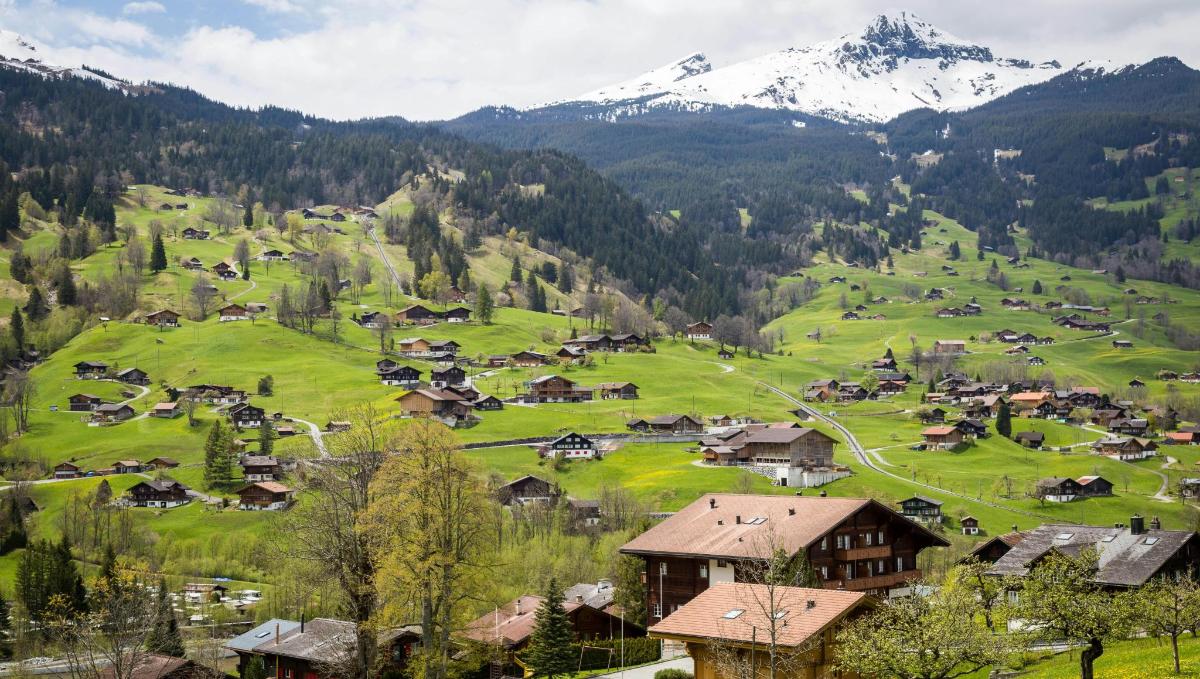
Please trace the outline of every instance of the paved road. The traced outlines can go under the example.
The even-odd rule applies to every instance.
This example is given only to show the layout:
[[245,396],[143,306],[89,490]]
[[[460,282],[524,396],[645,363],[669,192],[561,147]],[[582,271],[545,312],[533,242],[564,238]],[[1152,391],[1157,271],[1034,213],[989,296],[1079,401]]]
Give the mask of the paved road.
[[855,457],[860,463],[876,472],[913,485],[987,506],[1028,516],[1042,520],[1054,520],[1052,517],[992,502],[910,479],[884,469],[875,462],[853,434],[845,426],[784,391],[765,382],[760,382],[760,384],[793,404],[811,416],[833,428],[843,436]]
[[690,673],[694,673],[694,660],[690,657],[685,656],[650,664],[602,675],[596,675],[596,679],[602,678],[611,679],[653,679],[655,673],[665,669],[679,669]]

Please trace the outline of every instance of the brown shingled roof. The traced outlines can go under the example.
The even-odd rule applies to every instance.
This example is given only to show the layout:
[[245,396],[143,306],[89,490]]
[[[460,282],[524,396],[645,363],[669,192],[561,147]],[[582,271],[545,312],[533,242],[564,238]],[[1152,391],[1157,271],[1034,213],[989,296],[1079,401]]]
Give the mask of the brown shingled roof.
[[[620,550],[625,553],[694,555],[715,558],[768,558],[772,544],[794,554],[814,543],[845,519],[870,505],[908,521],[891,509],[871,499],[725,494],[707,494],[624,545]],[[935,545],[948,544],[914,523],[916,531],[926,533]]]
[[765,629],[770,626],[768,614],[782,615],[782,624],[777,624],[776,645],[793,648],[801,646],[860,606],[871,605],[869,597],[860,592],[793,587],[776,587],[772,597],[766,585],[743,583],[720,583],[707,589],[649,630],[650,637],[672,639],[717,639],[740,643],[750,643],[756,638],[761,642]]

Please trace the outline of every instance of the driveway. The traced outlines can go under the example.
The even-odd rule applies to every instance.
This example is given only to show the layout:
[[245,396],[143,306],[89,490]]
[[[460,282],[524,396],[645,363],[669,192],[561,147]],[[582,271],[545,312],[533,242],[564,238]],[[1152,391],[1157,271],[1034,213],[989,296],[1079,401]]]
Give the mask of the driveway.
[[694,660],[688,656],[681,657],[633,668],[602,675],[596,675],[597,678],[602,677],[614,679],[653,679],[655,672],[666,669],[680,669],[690,673],[694,673]]

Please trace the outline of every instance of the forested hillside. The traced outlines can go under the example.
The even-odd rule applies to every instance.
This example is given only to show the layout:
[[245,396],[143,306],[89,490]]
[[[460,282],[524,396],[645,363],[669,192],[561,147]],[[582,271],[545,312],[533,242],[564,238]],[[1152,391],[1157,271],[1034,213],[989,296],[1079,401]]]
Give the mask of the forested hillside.
[[[921,246],[913,226],[900,214],[888,215],[887,204],[908,202],[891,181],[898,176],[923,202],[922,207],[953,217],[978,234],[978,245],[1008,255],[1020,254],[1010,231],[1012,226],[1028,227],[1035,253],[1085,267],[1136,267],[1140,276],[1196,287],[1200,278],[1189,261],[1145,256],[1146,245],[1174,226],[1152,200],[1120,211],[1098,209],[1093,200],[1139,201],[1165,191],[1160,180],[1167,168],[1200,166],[1200,145],[1192,142],[1199,122],[1200,75],[1175,58],[1160,58],[1137,67],[1077,69],[962,113],[915,110],[876,128],[796,120],[782,112],[720,108],[701,113],[662,111],[652,116],[607,120],[555,115],[553,109],[520,113],[488,108],[445,124],[466,136],[516,147],[552,146],[574,152],[657,209],[680,211],[682,222],[708,236],[710,247],[720,251],[723,232],[739,231],[740,246],[752,251],[765,246],[792,264],[805,264],[805,254],[788,246],[809,236],[812,225],[827,220],[884,229],[892,245]],[[870,252],[860,244],[853,252]]]
[[669,222],[650,219],[637,201],[574,158],[552,151],[506,151],[396,119],[343,123],[326,121],[279,109],[242,110],[215,103],[191,91],[163,85],[133,97],[81,78],[49,79],[0,69],[0,153],[16,176],[11,185],[0,186],[0,225],[6,234],[19,226],[17,204],[26,193],[38,206],[58,213],[58,222],[69,228],[98,228],[103,243],[116,240],[112,203],[130,183],[151,183],[254,203],[281,219],[285,209],[318,205],[375,205],[431,167],[461,173],[450,195],[457,215],[472,218],[480,236],[504,234],[511,228],[529,232],[537,240],[595,261],[597,269],[631,292],[666,293],[697,315],[714,314],[736,305],[737,271],[717,269],[701,254],[696,240]]

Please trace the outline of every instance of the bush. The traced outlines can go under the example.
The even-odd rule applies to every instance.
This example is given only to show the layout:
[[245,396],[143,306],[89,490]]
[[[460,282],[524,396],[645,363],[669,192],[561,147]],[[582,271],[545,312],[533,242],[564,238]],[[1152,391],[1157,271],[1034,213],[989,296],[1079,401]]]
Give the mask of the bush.
[[[581,644],[572,644],[572,652],[577,659],[582,651],[582,663],[581,670],[600,669],[611,667],[615,668],[621,665],[620,647],[621,641],[616,639],[591,641]],[[625,638],[624,643],[624,654],[625,666],[645,664],[660,659],[661,644],[657,639],[641,638]],[[610,666],[610,654],[607,649],[613,649]]]
[[693,674],[681,669],[670,668],[657,671],[654,675],[654,679],[693,679]]

